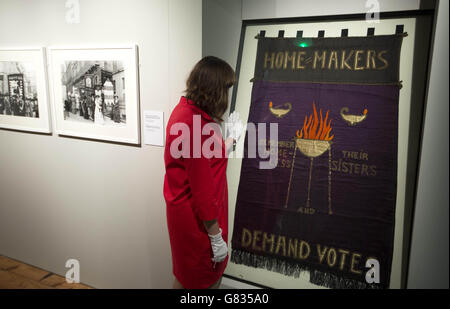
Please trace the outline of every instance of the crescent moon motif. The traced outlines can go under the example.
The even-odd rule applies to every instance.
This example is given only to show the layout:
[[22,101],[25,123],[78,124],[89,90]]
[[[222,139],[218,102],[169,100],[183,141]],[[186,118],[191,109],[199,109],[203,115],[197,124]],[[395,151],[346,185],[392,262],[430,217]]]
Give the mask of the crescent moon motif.
[[368,110],[364,108],[363,115],[357,115],[345,114],[349,112],[349,108],[348,107],[344,107],[340,110],[340,114],[343,119],[351,126],[353,126],[365,120],[367,116]]

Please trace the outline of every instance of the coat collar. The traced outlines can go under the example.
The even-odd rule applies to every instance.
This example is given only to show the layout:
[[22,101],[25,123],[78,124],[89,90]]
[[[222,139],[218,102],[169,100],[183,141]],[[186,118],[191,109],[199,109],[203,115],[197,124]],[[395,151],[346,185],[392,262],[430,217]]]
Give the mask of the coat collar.
[[185,104],[187,105],[196,111],[202,116],[209,121],[214,121],[211,116],[206,113],[206,112],[196,105],[195,104],[192,100],[187,99],[187,98],[183,96],[180,98],[180,102],[181,104]]

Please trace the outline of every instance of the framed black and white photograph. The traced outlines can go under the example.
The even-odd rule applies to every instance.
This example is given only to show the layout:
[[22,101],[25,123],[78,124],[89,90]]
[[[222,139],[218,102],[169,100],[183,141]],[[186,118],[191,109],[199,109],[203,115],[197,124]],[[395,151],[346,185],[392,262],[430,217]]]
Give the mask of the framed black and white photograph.
[[105,48],[77,48],[55,47],[49,48],[51,92],[54,119],[56,126],[55,130],[58,134],[63,135],[136,144],[140,142],[139,131],[139,117],[137,55],[137,46],[132,46]]
[[11,129],[44,133],[50,133],[51,131],[47,92],[46,71],[45,52],[44,48],[30,48],[4,49],[0,48],[0,128]]

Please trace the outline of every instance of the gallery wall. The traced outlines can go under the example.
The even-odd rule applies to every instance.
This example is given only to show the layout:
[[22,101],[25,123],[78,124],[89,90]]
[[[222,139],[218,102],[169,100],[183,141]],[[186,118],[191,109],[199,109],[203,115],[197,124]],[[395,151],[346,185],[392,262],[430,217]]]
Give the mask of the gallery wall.
[[449,128],[449,93],[448,89],[449,77],[449,1],[439,1],[432,57],[424,125],[422,146],[415,211],[413,225],[408,282],[408,288],[449,288],[449,283],[449,172],[449,140],[448,136]]
[[[203,17],[202,34],[202,56],[212,55],[220,58],[226,61],[234,70],[236,68],[239,46],[239,42],[242,23],[242,0],[202,0]],[[233,89],[230,89],[229,95],[231,100]]]
[[[164,172],[163,148],[149,145],[132,146],[53,135],[37,134],[8,130],[0,130],[0,254],[37,266],[61,275],[66,274],[65,262],[72,257],[80,262],[81,282],[99,288],[169,288],[172,283],[170,249],[165,216],[165,205],[162,193]],[[1,0],[0,5],[0,47],[111,45],[137,44],[139,49],[140,103],[141,115],[144,110],[164,111],[166,121],[182,92],[188,72],[201,57],[202,47],[202,4],[200,0],[95,0],[80,0],[80,24],[67,24],[65,0]]]
[[394,1],[384,0],[371,1],[363,0],[342,0],[338,1],[330,0],[302,1],[296,0],[243,0],[242,15],[243,19],[287,18],[292,17],[319,16],[328,15],[351,14],[358,14],[362,12],[367,12],[366,3],[369,7],[378,4],[380,12],[412,10],[420,8],[421,0],[398,0]]

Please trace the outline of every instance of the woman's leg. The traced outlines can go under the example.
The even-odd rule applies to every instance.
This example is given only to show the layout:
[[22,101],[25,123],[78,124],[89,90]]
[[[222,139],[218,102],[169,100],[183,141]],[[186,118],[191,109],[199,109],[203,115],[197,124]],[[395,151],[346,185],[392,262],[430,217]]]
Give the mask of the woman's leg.
[[218,289],[220,287],[222,278],[221,276],[218,281],[209,287],[208,289]]
[[177,279],[176,277],[174,280],[173,287],[171,288],[176,289],[184,289],[184,288],[181,284]]
[[[176,277],[174,280],[173,287],[171,288],[176,289],[184,289],[184,288],[180,282],[179,282]],[[220,287],[221,283],[222,277],[220,279],[209,287],[207,288],[210,289],[218,289]]]

